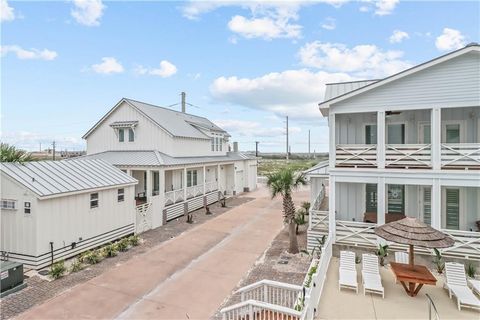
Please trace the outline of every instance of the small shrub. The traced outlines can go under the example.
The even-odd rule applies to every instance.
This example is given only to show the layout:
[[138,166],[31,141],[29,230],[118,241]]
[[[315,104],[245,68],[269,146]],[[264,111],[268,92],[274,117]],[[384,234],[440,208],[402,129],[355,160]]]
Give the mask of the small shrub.
[[66,269],[65,265],[64,260],[60,260],[52,265],[50,269],[49,274],[53,279],[57,279],[63,276],[67,270]]
[[318,267],[317,265],[313,266],[312,266],[308,272],[307,276],[307,280],[305,281],[304,286],[308,288],[311,284],[313,276],[316,272]]
[[111,243],[107,245],[103,248],[104,255],[107,257],[113,257],[117,256],[118,252],[117,246],[114,244]]
[[101,255],[99,251],[100,250],[91,250],[93,251],[89,251],[87,255],[84,256],[84,260],[83,261],[90,264],[97,264],[101,259]]
[[73,274],[73,272],[77,272],[83,269],[84,268],[83,264],[79,259],[75,259],[72,263],[70,267],[70,270]]
[[443,273],[445,267],[445,263],[442,255],[438,249],[434,248],[435,258],[434,256],[433,263],[438,273],[441,274]]
[[311,205],[310,202],[302,202],[301,206],[304,210],[305,208],[306,215],[310,214],[309,213],[309,210]]
[[469,263],[465,268],[466,273],[469,278],[474,279],[475,279],[476,271],[477,271],[475,266],[471,263]]
[[128,238],[129,240],[129,242],[131,246],[138,246],[140,243],[140,237],[137,235],[133,235]]
[[385,265],[385,259],[388,255],[388,250],[389,246],[387,245],[383,245],[379,244],[379,246],[375,253],[380,259],[380,265],[383,266]]
[[127,251],[130,244],[128,238],[124,238],[122,239],[116,243],[116,245],[119,251],[123,252]]

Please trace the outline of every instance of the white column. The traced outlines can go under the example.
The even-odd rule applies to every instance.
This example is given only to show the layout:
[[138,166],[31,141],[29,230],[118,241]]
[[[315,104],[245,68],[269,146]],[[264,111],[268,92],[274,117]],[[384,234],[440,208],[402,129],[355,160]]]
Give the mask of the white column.
[[336,179],[334,175],[330,175],[329,180],[329,185],[330,183],[329,190],[329,195],[328,193],[329,199],[329,235],[331,236],[332,242],[333,243],[335,243],[336,231]]
[[132,170],[130,169],[126,169],[126,174],[130,176],[132,176]]
[[431,226],[436,229],[441,229],[441,211],[442,213],[441,206],[441,187],[440,182],[438,178],[434,178],[433,180],[431,192]]
[[216,174],[217,187],[218,191],[222,191],[223,194],[223,190],[221,190],[220,183],[220,164],[217,164],[217,176]]
[[378,178],[377,187],[377,225],[381,225],[385,224],[386,201],[386,191],[385,178],[381,177]]
[[[433,108],[431,111],[431,152],[432,166],[434,170],[441,170],[441,108]],[[432,192],[433,195],[433,189]]]
[[187,199],[187,168],[185,167],[183,171],[183,185],[184,197],[184,201],[188,200]]
[[150,170],[146,170],[146,180],[145,185],[146,183],[146,188],[145,192],[147,203],[150,199],[151,201],[152,193],[152,189],[153,191],[152,184],[152,171]]
[[378,112],[377,113],[377,166],[380,170],[381,169],[385,168],[385,152],[386,148],[385,141],[386,143],[385,134],[386,130],[384,129],[386,128],[385,121],[385,111],[380,111]]
[[335,124],[335,115],[330,109],[328,118],[329,130],[329,166],[330,168],[334,168],[336,163],[336,147],[337,141],[336,143]]
[[233,168],[233,192],[231,192],[236,194],[236,169],[235,164],[234,162],[232,166]]
[[207,193],[206,192],[206,169],[204,165],[203,167],[203,194]]

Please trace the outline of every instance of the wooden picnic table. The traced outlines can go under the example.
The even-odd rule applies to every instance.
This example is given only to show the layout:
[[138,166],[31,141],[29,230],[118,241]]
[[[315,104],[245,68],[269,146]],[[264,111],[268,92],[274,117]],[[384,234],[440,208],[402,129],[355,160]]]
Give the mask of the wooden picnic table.
[[395,262],[391,262],[390,265],[393,273],[398,281],[400,281],[407,294],[412,297],[416,296],[424,284],[429,285],[436,285],[437,280],[429,270],[428,268],[422,265],[414,265],[413,267],[408,264],[397,263]]

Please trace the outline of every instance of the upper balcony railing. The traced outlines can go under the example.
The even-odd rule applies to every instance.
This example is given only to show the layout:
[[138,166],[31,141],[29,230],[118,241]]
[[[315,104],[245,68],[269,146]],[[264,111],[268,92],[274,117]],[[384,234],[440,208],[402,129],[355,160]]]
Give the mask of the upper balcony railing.
[[441,143],[441,165],[442,169],[480,169],[480,143],[473,143],[451,144]]
[[336,146],[336,167],[377,167],[377,146],[373,144],[366,145],[360,144],[341,144]]
[[385,167],[390,168],[430,168],[432,163],[431,162],[431,144],[387,144],[385,154]]

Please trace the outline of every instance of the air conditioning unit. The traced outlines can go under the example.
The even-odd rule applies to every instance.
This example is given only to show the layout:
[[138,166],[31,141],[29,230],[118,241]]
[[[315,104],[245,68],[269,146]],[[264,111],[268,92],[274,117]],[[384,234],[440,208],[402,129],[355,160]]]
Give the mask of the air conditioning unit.
[[17,262],[9,261],[0,261],[0,279],[1,277],[0,286],[0,297],[3,297],[9,294],[20,290],[27,286],[25,282],[24,284],[23,264]]

